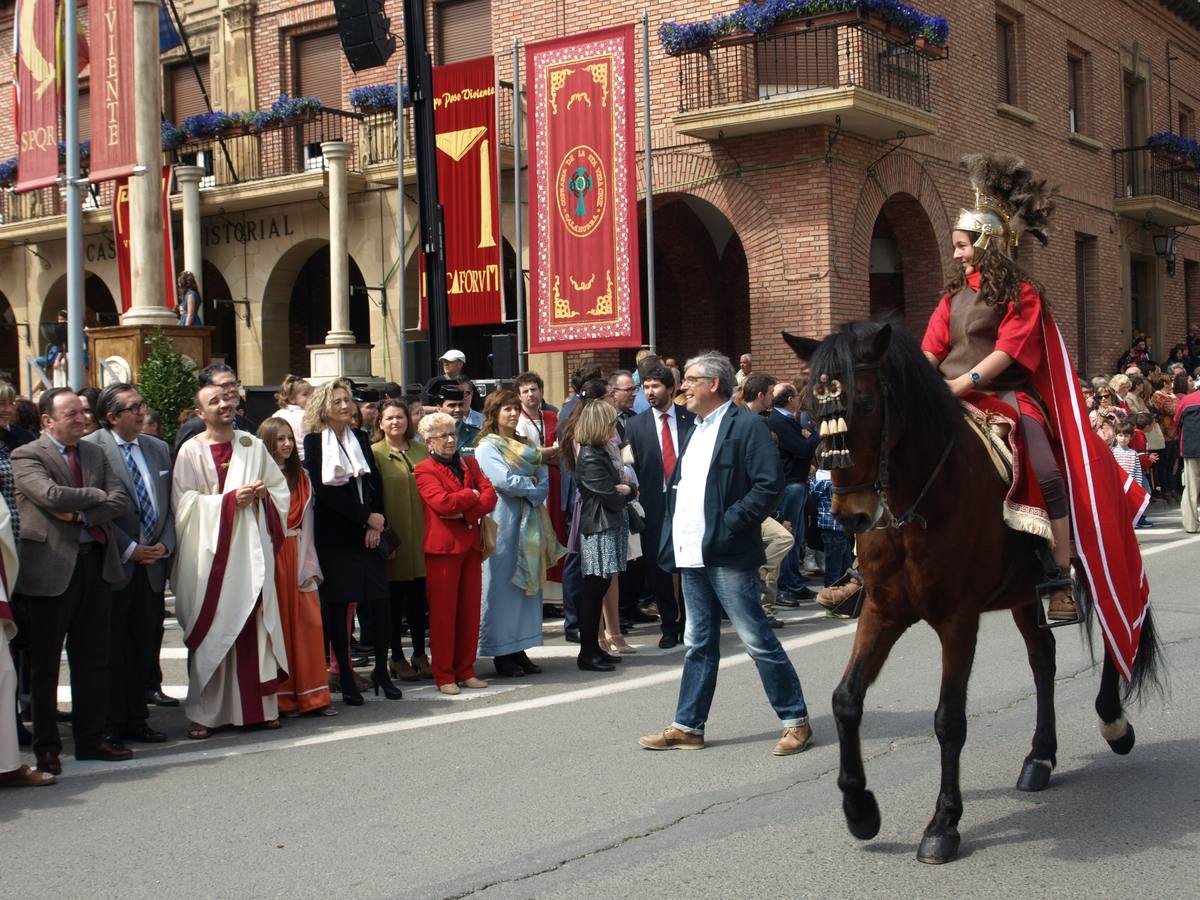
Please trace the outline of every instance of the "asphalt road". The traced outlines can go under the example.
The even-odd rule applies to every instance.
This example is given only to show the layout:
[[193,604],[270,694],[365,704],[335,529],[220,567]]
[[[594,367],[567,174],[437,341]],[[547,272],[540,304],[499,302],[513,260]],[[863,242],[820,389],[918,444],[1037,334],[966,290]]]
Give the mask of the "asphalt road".
[[[802,677],[817,744],[800,756],[778,759],[769,754],[780,729],[737,638],[729,634],[705,751],[653,753],[637,748],[636,737],[667,725],[673,713],[681,651],[661,652],[645,625],[630,639],[643,650],[610,676],[576,671],[573,647],[552,633],[541,652],[546,673],[445,700],[425,685],[394,702],[375,700],[332,719],[288,719],[278,732],[223,733],[202,744],[183,740],[139,751],[131,764],[78,763],[67,754],[58,786],[0,792],[0,897],[556,897],[1176,897],[1197,895],[1195,867],[1200,823],[1200,715],[1190,687],[1200,681],[1200,622],[1196,584],[1200,539],[1180,532],[1177,513],[1157,516],[1161,527],[1141,534],[1172,686],[1168,696],[1129,711],[1139,742],[1130,757],[1115,757],[1100,738],[1092,706],[1099,674],[1076,629],[1058,629],[1059,766],[1046,793],[1022,795],[1013,788],[1034,724],[1033,689],[1021,639],[1006,614],[985,618],[971,687],[968,743],[963,756],[963,854],[951,865],[931,868],[915,861],[916,845],[934,803],[940,769],[932,723],[940,666],[935,636],[922,625],[903,637],[867,701],[863,729],[868,780],[882,807],[883,829],[874,841],[858,842],[844,828],[836,782],[837,750],[829,697],[847,657],[854,625],[798,610],[780,633]],[[152,722],[181,738],[186,724],[181,710],[157,710]],[[169,658],[168,682],[183,671]]]

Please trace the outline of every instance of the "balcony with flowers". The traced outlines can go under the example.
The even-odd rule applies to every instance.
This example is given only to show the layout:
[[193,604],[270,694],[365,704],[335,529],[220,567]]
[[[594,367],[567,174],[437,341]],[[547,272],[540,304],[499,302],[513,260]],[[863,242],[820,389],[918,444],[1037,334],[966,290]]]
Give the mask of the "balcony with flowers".
[[679,109],[673,120],[679,132],[702,138],[727,137],[817,125],[841,126],[845,131],[876,139],[932,134],[938,129],[930,92],[930,63],[948,56],[949,25],[941,16],[929,16],[900,0],[768,0],[750,3],[707,21],[685,24],[664,22],[658,34],[666,54],[678,58]]
[[1113,150],[1115,182],[1121,193],[1114,201],[1114,212],[1124,217],[1164,227],[1200,225],[1200,142],[1169,132],[1160,132],[1150,136],[1144,145]]

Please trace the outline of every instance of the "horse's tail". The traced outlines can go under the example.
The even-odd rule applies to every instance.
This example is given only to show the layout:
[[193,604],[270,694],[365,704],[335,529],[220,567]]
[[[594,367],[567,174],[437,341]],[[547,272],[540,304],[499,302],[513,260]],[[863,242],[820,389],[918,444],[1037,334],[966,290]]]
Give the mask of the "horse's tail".
[[1163,697],[1166,691],[1166,681],[1162,663],[1162,647],[1160,643],[1151,610],[1147,608],[1140,632],[1139,644],[1130,679],[1123,688],[1122,695],[1123,701],[1140,701],[1150,693]]

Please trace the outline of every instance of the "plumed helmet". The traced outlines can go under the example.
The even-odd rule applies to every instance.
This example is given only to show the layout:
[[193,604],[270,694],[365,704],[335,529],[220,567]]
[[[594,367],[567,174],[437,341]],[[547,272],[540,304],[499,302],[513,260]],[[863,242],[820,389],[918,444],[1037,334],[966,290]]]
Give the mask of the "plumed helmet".
[[975,196],[973,208],[960,210],[953,229],[977,235],[973,245],[984,252],[993,251],[1012,258],[1022,235],[1027,231],[1044,244],[1048,241],[1050,216],[1053,211],[1056,189],[1047,188],[1045,181],[1036,179],[1027,165],[1016,157],[1000,154],[973,154],[962,157],[962,165],[968,170]]

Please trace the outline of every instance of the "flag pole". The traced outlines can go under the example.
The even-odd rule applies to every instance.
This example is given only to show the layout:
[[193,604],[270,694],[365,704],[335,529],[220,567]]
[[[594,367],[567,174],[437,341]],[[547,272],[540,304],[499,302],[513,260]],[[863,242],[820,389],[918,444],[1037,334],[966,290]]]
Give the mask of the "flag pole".
[[78,107],[78,44],[76,0],[64,0],[63,43],[65,54],[64,66],[65,80],[65,158],[67,289],[67,341],[69,386],[77,392],[87,384],[87,375],[84,363],[84,322],[83,269]]
[[406,259],[404,173],[404,150],[403,143],[405,135],[403,88],[403,64],[399,63],[396,72],[396,133],[397,155],[398,251],[399,280],[398,287],[399,329],[399,363],[400,369],[399,382],[402,388],[402,392],[406,393],[408,373],[407,367],[406,288]]
[[648,7],[643,10],[643,66],[645,151],[644,156],[646,196],[646,252],[648,331],[648,348],[653,351],[657,351],[657,335],[655,289],[653,193],[650,70],[650,39]]
[[517,332],[517,360],[519,370],[524,371],[528,368],[526,347],[527,343],[523,256],[524,252],[523,229],[521,206],[522,201],[521,180],[521,149],[522,145],[520,129],[520,41],[513,39],[513,132],[514,154],[513,174],[514,192],[514,218],[516,277],[515,293]]

